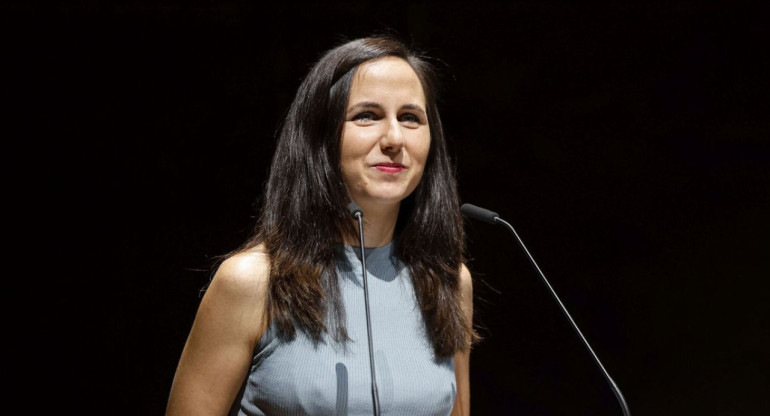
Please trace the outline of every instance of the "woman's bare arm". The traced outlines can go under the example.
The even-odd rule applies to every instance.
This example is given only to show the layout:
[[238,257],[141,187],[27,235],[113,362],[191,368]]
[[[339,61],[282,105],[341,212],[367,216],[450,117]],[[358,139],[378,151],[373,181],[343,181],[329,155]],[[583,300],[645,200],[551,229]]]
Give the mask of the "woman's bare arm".
[[[469,371],[470,349],[470,340],[468,340],[468,345],[464,351],[458,351],[454,356],[456,380],[457,380],[457,396],[451,416],[470,416],[470,390]],[[460,272],[460,281],[462,297],[462,308],[468,321],[472,326],[473,318],[473,292],[471,275],[468,269],[463,265]]]
[[265,254],[255,251],[236,255],[224,261],[218,269],[201,302],[178,364],[170,392],[165,416],[227,415],[249,369],[256,344],[267,327],[266,300],[269,272],[269,262]]

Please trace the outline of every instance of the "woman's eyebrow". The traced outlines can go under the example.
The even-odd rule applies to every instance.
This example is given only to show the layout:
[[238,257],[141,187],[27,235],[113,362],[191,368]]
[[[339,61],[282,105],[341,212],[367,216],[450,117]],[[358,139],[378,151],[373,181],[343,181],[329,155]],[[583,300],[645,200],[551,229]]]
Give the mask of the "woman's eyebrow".
[[414,104],[406,104],[401,107],[402,109],[418,111],[423,113],[427,113],[426,112],[420,105]]
[[[351,106],[346,110],[349,112],[356,111],[362,109],[382,109],[381,105],[375,102],[367,101],[362,101]],[[403,110],[408,110],[417,111],[425,114],[426,112],[420,105],[414,104],[405,104],[400,108]]]
[[347,111],[349,112],[352,111],[360,109],[372,109],[370,108],[378,109],[382,109],[381,105],[375,102],[368,101],[364,101],[355,104],[349,107]]

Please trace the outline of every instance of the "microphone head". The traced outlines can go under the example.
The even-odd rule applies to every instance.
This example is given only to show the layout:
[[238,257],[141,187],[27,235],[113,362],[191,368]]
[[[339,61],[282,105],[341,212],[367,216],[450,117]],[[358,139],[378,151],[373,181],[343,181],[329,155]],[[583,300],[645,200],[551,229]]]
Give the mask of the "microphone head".
[[347,208],[353,217],[354,218],[358,218],[359,215],[363,217],[363,212],[361,208],[358,204],[354,202],[350,202],[347,206]]
[[496,213],[486,209],[466,203],[462,205],[460,209],[463,214],[471,218],[492,224],[496,224],[496,219],[500,216]]

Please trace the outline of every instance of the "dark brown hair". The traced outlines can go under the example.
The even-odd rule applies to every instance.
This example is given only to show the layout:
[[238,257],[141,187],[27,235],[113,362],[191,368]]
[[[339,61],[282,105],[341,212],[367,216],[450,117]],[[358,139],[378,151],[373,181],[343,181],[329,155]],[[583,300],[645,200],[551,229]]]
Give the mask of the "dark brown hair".
[[449,158],[437,105],[437,77],[434,67],[426,58],[391,36],[376,36],[346,42],[328,51],[317,61],[299,87],[281,128],[269,175],[261,201],[260,214],[254,234],[238,251],[264,244],[271,263],[268,297],[269,316],[281,336],[291,338],[298,328],[317,342],[328,332],[338,343],[348,340],[335,266],[335,243],[357,238],[357,230],[346,206],[349,201],[340,166],[340,137],[353,75],[361,63],[389,56],[405,59],[417,74],[425,91],[431,144],[422,179],[413,193],[402,202],[394,238],[396,253],[409,269],[428,334],[438,356],[447,356],[468,347],[467,339],[475,340],[477,336],[462,312],[460,299],[459,270],[464,259],[465,239],[454,170]]

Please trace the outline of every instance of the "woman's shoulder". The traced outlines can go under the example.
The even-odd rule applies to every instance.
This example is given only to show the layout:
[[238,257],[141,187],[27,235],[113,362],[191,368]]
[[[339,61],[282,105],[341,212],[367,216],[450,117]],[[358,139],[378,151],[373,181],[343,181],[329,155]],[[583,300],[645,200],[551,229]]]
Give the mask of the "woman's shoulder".
[[244,295],[252,294],[259,295],[263,295],[266,291],[270,273],[270,263],[269,258],[264,247],[260,245],[256,247],[233,254],[228,257],[220,263],[213,278],[212,282],[226,291],[232,290],[239,294]]
[[461,263],[459,273],[459,282],[463,300],[466,302],[472,302],[473,292],[473,282],[470,270],[468,268],[466,265]]
[[466,284],[470,284],[472,281],[471,273],[466,264],[465,263],[461,263],[460,265],[459,276],[461,283]]
[[249,250],[229,256],[221,262],[204,293],[192,329],[189,343],[195,352],[195,359],[210,360],[222,368],[231,366],[235,360],[242,359],[244,364],[249,361],[253,350],[267,327],[267,307],[269,272],[269,263],[263,250]]

